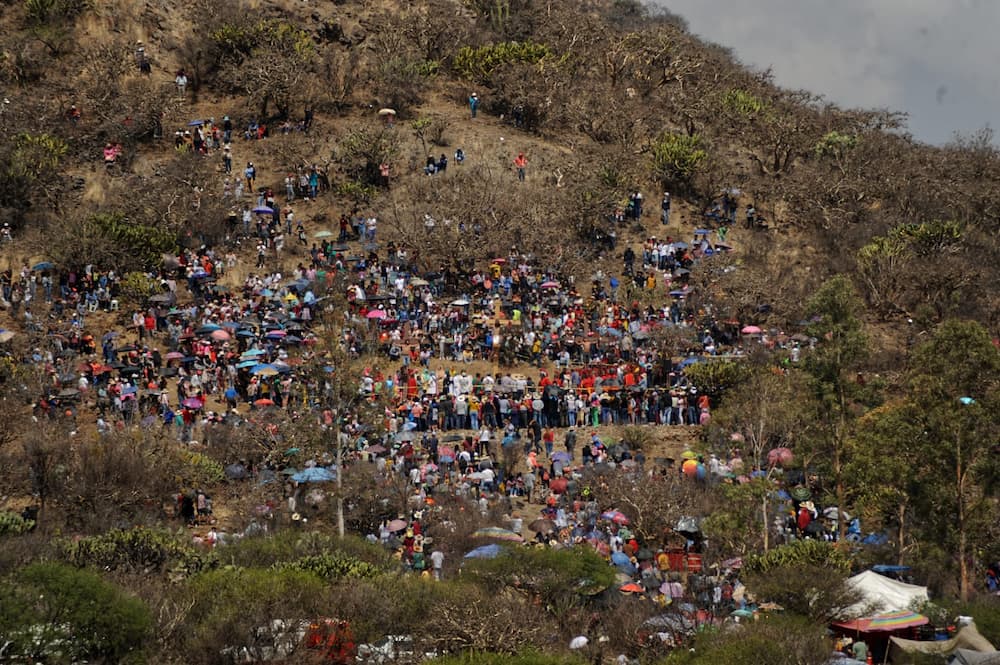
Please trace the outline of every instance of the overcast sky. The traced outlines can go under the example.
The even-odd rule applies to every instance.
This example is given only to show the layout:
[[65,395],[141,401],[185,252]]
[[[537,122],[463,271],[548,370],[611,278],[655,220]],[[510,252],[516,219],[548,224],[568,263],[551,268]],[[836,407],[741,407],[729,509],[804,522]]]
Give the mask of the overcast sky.
[[808,89],[842,106],[871,108],[880,107],[909,113],[908,130],[919,140],[937,144],[949,141],[956,130],[968,134],[987,125],[1000,129],[1000,0],[653,0],[687,20],[692,33],[732,49],[742,63],[761,69],[771,66],[779,86]]

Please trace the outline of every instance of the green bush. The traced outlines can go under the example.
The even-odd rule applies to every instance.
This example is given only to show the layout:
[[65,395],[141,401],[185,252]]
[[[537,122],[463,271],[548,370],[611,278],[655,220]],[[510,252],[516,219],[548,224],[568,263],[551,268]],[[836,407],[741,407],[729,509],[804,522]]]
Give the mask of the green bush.
[[18,514],[5,511],[0,511],[0,537],[11,535],[16,535],[24,533],[30,530],[36,524],[31,520],[26,520]]
[[689,135],[666,133],[653,142],[651,147],[652,165],[656,176],[665,186],[674,185],[689,185],[694,176],[704,168],[708,155],[707,151],[702,147],[702,140],[697,134]]
[[509,586],[523,589],[541,596],[543,600],[551,602],[565,595],[589,595],[599,592],[614,583],[615,571],[593,549],[577,547],[570,549],[511,548],[507,556],[490,559],[476,559],[465,566],[464,573],[469,579],[484,584],[487,588],[498,592]]
[[164,570],[170,566],[190,572],[201,570],[214,564],[211,554],[197,550],[177,535],[167,531],[137,527],[126,530],[113,530],[100,535],[59,542],[58,548],[63,560],[75,566],[138,573]]
[[836,131],[831,131],[824,135],[817,143],[814,147],[814,152],[817,157],[830,156],[839,158],[858,145],[859,141],[858,135],[850,134],[846,134]]
[[233,662],[225,653],[246,650],[262,661],[266,651],[280,645],[293,649],[298,641],[296,634],[298,627],[319,617],[336,616],[337,608],[330,608],[323,580],[310,573],[290,570],[234,569],[227,568],[203,573],[189,579],[184,588],[178,590],[179,600],[190,607],[179,630],[176,647],[182,662]]
[[707,362],[695,363],[685,368],[684,373],[697,389],[714,400],[718,400],[725,392],[738,386],[750,378],[752,371],[748,363],[742,361],[728,360],[711,360]]
[[[290,530],[241,538],[215,551],[223,563],[234,567],[277,568],[307,558],[320,558],[324,556],[340,557],[360,563],[369,564],[377,569],[388,570],[393,566],[391,557],[383,548],[370,544],[359,538],[351,537],[340,538],[314,531],[304,533]],[[309,565],[303,565],[299,570],[307,569]]]
[[181,466],[178,472],[179,476],[178,480],[180,485],[191,486],[206,486],[220,483],[225,480],[225,473],[223,465],[202,453],[188,451],[179,451]]
[[846,573],[850,570],[851,562],[850,554],[828,542],[810,539],[804,539],[774,548],[764,554],[755,554],[744,557],[744,572],[751,573],[767,573],[773,569],[784,566],[797,565],[812,565],[826,568]]
[[757,665],[764,663],[771,665],[821,665],[829,660],[829,647],[824,635],[825,627],[801,619],[773,615],[759,620],[745,623],[731,630],[716,631],[710,630],[700,633],[692,650],[677,650],[665,661],[665,665],[715,665],[722,662],[728,665]]
[[452,60],[452,67],[461,77],[484,83],[488,82],[491,75],[496,69],[504,65],[519,62],[534,64],[554,54],[548,45],[529,41],[522,42],[502,42],[475,48],[469,46],[461,47]]
[[291,570],[311,573],[325,580],[330,581],[346,578],[373,578],[381,573],[378,567],[341,552],[335,552],[306,556],[291,562],[276,564],[274,570]]
[[745,90],[739,89],[730,89],[723,97],[722,102],[724,107],[729,111],[744,117],[752,117],[762,112],[766,107],[763,101],[754,95]]
[[152,625],[151,615],[144,604],[93,572],[80,570],[60,563],[37,563],[16,571],[4,581],[4,592],[0,594],[0,634],[12,643],[6,655],[23,658],[28,662],[79,662],[84,659],[106,662],[123,662],[139,656]]

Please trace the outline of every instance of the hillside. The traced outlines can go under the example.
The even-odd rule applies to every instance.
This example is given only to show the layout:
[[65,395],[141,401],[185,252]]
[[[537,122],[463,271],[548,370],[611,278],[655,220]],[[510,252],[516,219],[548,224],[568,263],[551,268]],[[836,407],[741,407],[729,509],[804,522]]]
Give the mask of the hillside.
[[[353,645],[406,634],[408,647],[389,659],[415,662],[424,653],[495,662],[602,662],[619,655],[645,662],[775,662],[826,663],[833,645],[825,632],[855,600],[842,584],[847,575],[877,563],[899,564],[933,592],[925,623],[943,628],[959,613],[974,615],[987,638],[997,639],[1000,358],[1000,157],[988,132],[936,148],[912,140],[901,115],[889,110],[841,109],[806,91],[787,90],[687,32],[682,18],[627,0],[413,0],[245,0],[207,5],[178,0],[7,0],[0,15],[0,306],[0,573],[14,592],[0,599],[0,654],[56,662],[377,661]],[[742,627],[733,615],[767,618]]]

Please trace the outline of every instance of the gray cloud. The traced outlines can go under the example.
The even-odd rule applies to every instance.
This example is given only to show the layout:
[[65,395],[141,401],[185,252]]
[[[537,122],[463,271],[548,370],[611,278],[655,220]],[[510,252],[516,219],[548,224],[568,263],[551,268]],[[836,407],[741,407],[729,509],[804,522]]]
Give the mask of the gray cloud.
[[692,33],[732,49],[741,61],[757,69],[771,67],[780,86],[813,90],[839,105],[851,107],[884,107],[909,113],[908,127],[917,139],[933,143],[947,142],[956,131],[968,133],[986,126],[1000,127],[1000,81],[993,71],[1000,57],[1000,42],[995,33],[1000,21],[1000,3],[995,0],[655,0],[658,4],[687,19]]

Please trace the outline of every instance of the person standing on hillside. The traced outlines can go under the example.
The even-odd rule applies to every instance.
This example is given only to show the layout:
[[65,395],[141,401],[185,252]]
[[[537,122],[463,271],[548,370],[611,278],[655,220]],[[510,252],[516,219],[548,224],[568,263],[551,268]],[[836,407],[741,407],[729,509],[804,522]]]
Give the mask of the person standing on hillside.
[[525,179],[525,174],[526,170],[527,160],[523,152],[520,152],[514,160],[514,164],[517,171],[518,180],[523,182]]
[[253,162],[248,162],[244,172],[245,180],[246,180],[247,190],[252,192],[254,188],[254,184],[256,176],[256,169]]
[[479,105],[479,99],[477,93],[473,92],[470,96],[468,101],[472,120],[476,118]]
[[671,197],[669,192],[664,192],[663,199],[661,205],[661,220],[663,225],[668,225],[670,220],[670,215]]
[[188,78],[184,70],[180,69],[177,73],[175,80],[175,84],[178,90],[179,95],[183,98],[186,94],[186,88],[188,84]]

